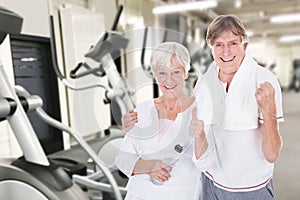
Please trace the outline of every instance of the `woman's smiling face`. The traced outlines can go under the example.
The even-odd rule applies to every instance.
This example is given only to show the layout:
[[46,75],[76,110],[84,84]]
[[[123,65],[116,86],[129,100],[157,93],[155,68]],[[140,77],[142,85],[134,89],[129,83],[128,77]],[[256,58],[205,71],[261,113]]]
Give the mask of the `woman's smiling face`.
[[166,97],[171,98],[177,97],[184,92],[184,81],[187,77],[187,75],[183,66],[179,65],[174,57],[172,57],[171,62],[172,65],[171,68],[164,66],[159,67],[156,71],[155,74],[156,79],[158,83],[160,90],[162,91],[163,95],[166,95]]
[[235,35],[232,31],[228,30],[224,32],[219,36],[219,37],[215,39],[211,50],[215,61],[220,69],[221,72],[228,75],[233,74],[237,71],[243,60],[245,55],[245,52],[247,45],[246,43],[242,43],[241,37],[237,35]]

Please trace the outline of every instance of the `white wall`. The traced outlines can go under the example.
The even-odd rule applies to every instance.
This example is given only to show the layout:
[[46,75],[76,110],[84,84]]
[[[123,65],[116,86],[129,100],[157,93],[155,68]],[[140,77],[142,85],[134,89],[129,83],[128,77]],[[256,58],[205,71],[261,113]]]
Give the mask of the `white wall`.
[[117,6],[115,1],[111,0],[92,0],[91,2],[90,0],[90,5],[91,9],[103,14],[105,21],[105,28],[106,30],[110,30],[117,11]]
[[10,10],[18,14],[24,18],[22,30],[21,34],[26,34],[40,36],[49,37],[49,22],[48,24],[49,18],[48,11],[47,0],[0,0],[0,5],[5,8]]
[[265,40],[262,39],[261,41],[253,43],[249,42],[248,50],[255,59],[259,62],[264,63],[268,66],[270,66],[270,64],[275,63],[276,65],[274,72],[278,78],[282,87],[287,89],[289,85],[292,77],[293,69],[293,60],[298,58],[299,60],[300,56],[300,43],[298,46],[297,44],[291,45],[284,45],[273,41]]
[[279,67],[277,68],[276,75],[277,73],[280,80],[282,85],[286,88],[290,85],[293,75],[293,60],[298,59],[300,59],[300,43],[299,45],[283,46],[279,46],[278,49],[278,53],[277,62]]

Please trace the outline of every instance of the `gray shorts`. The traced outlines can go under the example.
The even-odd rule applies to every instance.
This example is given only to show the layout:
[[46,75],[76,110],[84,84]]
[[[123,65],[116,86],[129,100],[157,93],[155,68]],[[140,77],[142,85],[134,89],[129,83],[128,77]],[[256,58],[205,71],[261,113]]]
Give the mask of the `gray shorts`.
[[221,189],[215,186],[212,181],[208,178],[206,176],[203,172],[202,174],[202,182],[203,186],[202,197],[200,197],[200,200],[274,200],[274,192],[272,178],[269,182],[265,187],[259,189],[254,191],[244,192],[231,192],[224,190]]

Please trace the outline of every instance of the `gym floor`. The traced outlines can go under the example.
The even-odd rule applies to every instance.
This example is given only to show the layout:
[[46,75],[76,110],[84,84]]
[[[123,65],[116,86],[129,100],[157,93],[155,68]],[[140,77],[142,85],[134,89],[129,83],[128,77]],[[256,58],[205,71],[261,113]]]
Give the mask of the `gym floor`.
[[[300,200],[300,159],[297,158],[300,156],[300,113],[300,93],[290,92],[283,92],[283,103],[284,115],[285,121],[280,124],[280,132],[282,136],[283,140],[283,147],[280,158],[275,165],[274,180],[274,184],[276,196],[277,200]],[[78,161],[84,160],[87,156],[80,148],[76,147],[70,151],[64,152],[59,152],[53,156],[56,157],[67,157],[72,158]],[[90,142],[93,149],[97,150],[103,141],[102,140],[98,140]],[[104,200],[113,200],[114,198],[108,194],[104,194],[103,197]],[[125,185],[124,181],[121,179],[123,185]]]
[[283,142],[283,147],[280,158],[275,165],[274,180],[274,184],[276,196],[276,199],[281,200],[300,200],[300,159],[299,160],[300,152],[300,93],[290,92],[283,92],[283,108],[285,121],[280,124],[280,132],[282,136]]

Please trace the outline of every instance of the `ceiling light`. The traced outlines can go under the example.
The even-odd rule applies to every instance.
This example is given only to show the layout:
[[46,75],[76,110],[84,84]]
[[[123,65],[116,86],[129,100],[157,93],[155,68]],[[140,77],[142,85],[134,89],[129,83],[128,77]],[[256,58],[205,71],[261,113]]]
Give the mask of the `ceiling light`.
[[279,41],[283,43],[287,43],[291,42],[300,41],[300,35],[286,35],[288,36],[283,36],[279,38]]
[[264,11],[260,10],[262,11],[259,11],[259,15],[261,18],[265,17],[265,15]]
[[202,10],[215,7],[217,6],[217,1],[207,0],[203,1],[197,1],[184,3],[168,5],[160,6],[156,7],[151,11],[155,14],[162,14],[178,12],[193,10]]
[[234,2],[234,6],[237,10],[238,9],[242,7],[242,0],[235,0]]
[[271,17],[270,21],[273,23],[287,23],[296,22],[300,22],[300,13],[292,13],[288,14],[276,15],[272,17]]
[[246,33],[248,37],[252,37],[254,34],[254,32],[250,30],[246,31]]

